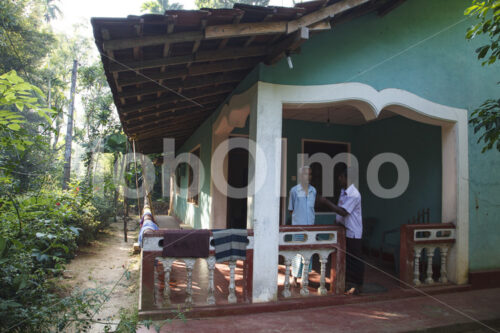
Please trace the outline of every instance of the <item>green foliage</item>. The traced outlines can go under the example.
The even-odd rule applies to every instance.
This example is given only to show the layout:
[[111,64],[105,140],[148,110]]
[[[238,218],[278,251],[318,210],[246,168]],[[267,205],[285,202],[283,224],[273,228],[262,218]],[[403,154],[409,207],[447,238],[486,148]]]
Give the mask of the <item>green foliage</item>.
[[183,9],[183,5],[177,2],[171,3],[169,3],[169,0],[152,0],[144,2],[141,6],[141,11],[143,12],[155,14],[163,14],[167,10],[179,10]]
[[[479,20],[480,21],[468,29],[466,37],[469,40],[473,39],[480,35],[486,35],[489,42],[476,49],[478,60],[485,59],[482,63],[484,65],[491,65],[495,63],[500,55],[500,0],[490,0],[482,1],[474,0],[469,8],[466,9],[465,14]],[[484,142],[482,153],[492,149],[495,145],[500,152],[500,99],[487,99],[480,107],[473,111],[470,117],[469,123],[473,125],[475,134],[482,131],[477,142]]]
[[4,0],[0,2],[0,73],[15,70],[24,74],[34,73],[40,65],[54,44],[55,39],[43,20],[43,9],[39,1],[29,0]]
[[[88,292],[62,297],[56,293],[56,288],[53,281],[61,272],[67,260],[73,258],[78,244],[85,243],[92,239],[98,231],[106,226],[105,219],[101,219],[105,214],[93,205],[97,200],[90,189],[82,189],[76,184],[71,187],[69,191],[63,192],[56,187],[40,184],[36,191],[30,191],[30,187],[25,187],[18,177],[14,177],[25,164],[42,165],[42,158],[30,163],[30,148],[37,147],[43,155],[47,147],[45,139],[41,134],[34,135],[33,127],[50,128],[52,110],[42,107],[39,102],[44,96],[41,90],[20,78],[14,70],[0,76],[0,171],[0,263],[0,329],[11,331],[37,331],[62,330],[68,326],[77,327],[85,325],[88,314],[99,302],[102,297],[98,293]],[[41,178],[50,183],[50,175],[45,174]],[[40,178],[27,173],[28,179]]]
[[67,98],[73,59],[77,59],[81,65],[78,86],[85,110],[82,142],[91,152],[101,151],[118,156],[124,151],[124,137],[118,122],[113,116],[113,101],[100,62],[87,65],[92,44],[87,37],[77,31],[70,35],[54,35],[46,22],[61,14],[57,7],[59,0],[0,0],[0,222],[0,331],[20,332],[81,331],[96,321],[92,319],[107,297],[101,290],[78,291],[69,295],[60,289],[61,274],[67,261],[73,258],[79,245],[87,243],[106,227],[115,211],[116,194],[111,172],[107,172],[99,190],[90,181],[74,182],[68,191],[60,191],[59,186],[62,172],[58,139],[64,111],[68,104]]
[[0,76],[0,134],[1,138],[0,145],[3,147],[14,147],[18,150],[23,151],[29,146],[33,144],[33,142],[23,138],[19,133],[21,129],[21,125],[26,121],[20,113],[26,109],[30,109],[37,113],[40,117],[44,117],[50,124],[51,119],[48,115],[53,110],[43,108],[38,104],[38,100],[35,94],[43,96],[43,93],[36,87],[26,82],[17,75],[16,71],[11,71]]
[[26,82],[13,71],[0,75],[0,186],[0,197],[5,191],[16,193],[22,190],[29,190],[31,181],[27,176],[30,172],[29,168],[35,163],[40,164],[48,159],[43,157],[47,147],[47,141],[40,133],[51,130],[53,109],[44,108],[39,102],[44,96],[40,89]]
[[238,3],[259,6],[266,6],[269,4],[269,0],[195,0],[195,5],[199,8],[233,8],[234,4]]
[[88,66],[82,66],[79,70],[79,78],[80,92],[82,99],[85,114],[84,119],[84,128],[77,131],[76,138],[86,150],[84,161],[87,168],[87,180],[91,185],[93,177],[92,172],[92,167],[96,162],[94,158],[95,154],[103,150],[107,136],[121,132],[121,126],[115,114],[112,94],[107,83],[102,66],[98,61]]
[[43,0],[43,3],[45,11],[44,17],[46,21],[46,22],[50,22],[52,20],[56,19],[57,17],[62,15],[62,13],[58,6],[57,6],[56,2],[59,2],[59,0]]
[[144,326],[148,329],[152,327],[153,328],[154,328],[157,333],[160,333],[161,329],[166,325],[170,324],[173,320],[182,320],[184,323],[186,320],[185,314],[179,307],[176,311],[176,315],[174,318],[170,319],[166,319],[161,321],[145,320],[140,323],[140,324]]
[[134,333],[136,332],[139,325],[139,319],[137,307],[133,309],[122,309],[120,312],[120,321],[115,331],[117,333]]
[[474,0],[471,6],[466,9],[465,14],[469,16],[474,17],[480,21],[468,29],[466,36],[466,38],[470,40],[475,38],[480,35],[485,35],[489,38],[488,43],[476,49],[478,59],[485,59],[482,64],[493,64],[500,55],[500,49],[499,45],[500,39],[500,0],[488,0],[486,1]]
[[484,144],[482,150],[483,153],[488,150],[492,149],[496,144],[496,148],[500,153],[500,100],[493,100],[491,99],[486,101],[477,109],[471,114],[470,124],[474,125],[474,132],[475,134],[483,130],[477,142],[479,143],[483,140]]
[[[61,298],[56,292],[55,283],[67,260],[73,258],[77,249],[77,244],[88,242],[104,225],[96,219],[99,214],[87,193],[73,183],[69,191],[63,192],[54,188],[41,191],[38,195],[28,194],[16,198],[18,209],[10,200],[0,199],[0,261],[1,265],[0,274],[0,328],[3,330],[15,325],[19,331],[44,331],[55,330],[55,324],[61,329],[70,325],[83,325],[91,312],[104,297],[100,291],[86,291]],[[18,218],[16,210],[19,210],[19,217],[22,221],[23,229],[18,229]]]

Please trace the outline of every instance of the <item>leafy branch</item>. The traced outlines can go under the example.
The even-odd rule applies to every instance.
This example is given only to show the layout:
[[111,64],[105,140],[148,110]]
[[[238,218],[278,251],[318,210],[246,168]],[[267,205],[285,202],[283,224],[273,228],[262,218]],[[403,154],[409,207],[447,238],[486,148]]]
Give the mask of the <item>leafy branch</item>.
[[[488,43],[483,45],[476,49],[477,59],[482,60],[482,65],[491,65],[495,63],[500,56],[500,0],[488,0],[484,1],[474,0],[471,6],[465,10],[465,15],[475,18],[479,20],[476,24],[469,28],[466,35],[467,40],[471,40],[480,35],[485,35],[489,38]],[[500,99],[488,99],[478,108],[472,112],[469,122],[474,128],[475,134],[483,130],[477,142],[484,142],[482,153],[492,149],[495,145],[500,152]]]

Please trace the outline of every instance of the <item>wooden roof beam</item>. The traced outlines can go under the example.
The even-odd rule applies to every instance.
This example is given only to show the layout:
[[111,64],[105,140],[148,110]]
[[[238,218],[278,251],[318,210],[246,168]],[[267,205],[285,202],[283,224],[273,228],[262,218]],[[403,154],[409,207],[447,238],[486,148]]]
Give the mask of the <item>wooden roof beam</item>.
[[162,35],[117,39],[102,42],[104,51],[156,45],[161,45],[169,42],[172,43],[194,41],[204,39],[219,39],[257,35],[284,33],[290,34],[302,27],[306,27],[365,3],[372,0],[344,0],[318,10],[291,21],[264,22],[235,24],[215,25],[206,27],[204,32],[202,31],[182,32]]
[[[254,35],[252,36],[250,36],[245,42],[244,47],[248,47],[255,39],[258,36]],[[264,17],[263,22],[269,21],[273,16],[273,14],[269,14]]]
[[225,62],[197,65],[193,65],[188,69],[186,68],[169,72],[163,72],[151,74],[147,77],[139,76],[118,79],[117,84],[122,87],[135,84],[151,82],[151,80],[165,80],[181,78],[187,75],[191,76],[195,76],[225,72],[229,72],[253,68],[257,63],[256,59],[251,61],[244,59],[240,59],[227,62]]
[[[170,49],[170,43],[168,42],[163,45],[162,57],[165,58],[169,55]],[[168,23],[167,26],[167,34],[172,34],[174,29],[174,19]],[[160,70],[161,72],[165,72],[166,68],[166,66],[162,66]],[[160,97],[162,93],[160,92],[158,92],[157,97]],[[161,85],[163,80],[163,79],[162,78],[159,82]]]
[[[188,129],[176,129],[169,126],[164,126],[160,127],[155,127],[151,130],[146,131],[135,134],[138,140],[146,140],[156,138],[158,139],[158,135],[162,139],[168,137],[172,137],[176,138],[182,135],[190,134],[192,130]],[[202,123],[204,119],[199,116],[194,120],[190,120],[187,122],[192,123],[197,120],[199,121],[194,124],[198,125]]]
[[307,27],[323,20],[332,18],[333,16],[370,1],[372,0],[344,0],[308,14],[294,20],[288,21],[248,23],[233,25],[234,24],[208,26],[205,30],[205,39],[238,37],[258,35],[286,33],[289,34],[294,32],[303,27]]
[[[233,24],[239,24],[244,14],[244,12],[243,12],[241,13],[240,13],[233,18]],[[226,39],[222,39],[218,46],[218,49],[220,49],[224,48],[229,40],[229,38],[224,38]]]
[[[143,55],[142,48],[138,47],[134,47],[133,50],[133,54],[134,60],[138,61],[143,59]],[[133,26],[135,27],[137,37],[142,37],[143,35],[144,20],[142,18],[139,23]],[[141,96],[137,96],[137,101],[140,102],[142,97]],[[140,88],[139,84],[135,87]],[[115,80],[115,84],[117,84],[117,80]]]
[[258,46],[256,47],[250,47],[245,49],[238,47],[230,48],[226,48],[222,50],[208,51],[200,51],[196,54],[181,56],[140,61],[125,61],[121,62],[127,67],[125,67],[120,64],[114,63],[109,65],[109,71],[112,73],[117,72],[159,67],[164,66],[185,64],[191,62],[203,62],[243,58],[267,55],[267,48],[264,46]]
[[[143,102],[121,107],[120,109],[120,113],[135,111],[146,108],[158,106],[175,102],[184,101],[187,99],[180,96],[163,97],[159,99],[155,99]],[[196,100],[200,98],[211,96],[224,94],[230,92],[234,89],[234,85],[223,85],[215,89],[194,89],[193,91],[189,91],[183,94],[186,97],[190,99]]]
[[[192,52],[194,54],[197,52],[201,44],[201,39],[199,40],[195,40],[193,45]],[[201,30],[204,30],[208,20],[204,19],[202,20],[201,21]],[[186,64],[187,69],[188,68],[191,66],[192,62],[190,62]],[[185,80],[185,77],[184,78]]]
[[[158,85],[150,88],[135,89],[129,92],[125,92],[117,93],[117,96],[121,98],[131,98],[155,93],[160,92],[169,92],[180,88],[187,89],[199,88],[209,86],[216,84],[230,83],[237,82],[241,81],[245,76],[240,73],[227,73],[214,77],[210,77],[178,82],[176,83],[166,84],[163,86]],[[168,87],[169,89],[164,88]]]
[[287,34],[293,33],[302,27],[307,27],[313,24],[321,21],[325,19],[331,19],[335,15],[337,15],[350,9],[371,1],[372,0],[344,0],[326,7],[303,16],[295,20],[289,22],[287,26]]
[[187,32],[181,32],[163,35],[147,36],[140,38],[136,37],[132,38],[128,38],[116,39],[103,42],[103,48],[105,51],[112,50],[124,49],[128,48],[149,46],[158,45],[162,45],[168,43],[187,42],[191,42],[204,37],[202,31],[189,31]]
[[[118,84],[119,77],[119,73],[115,72],[117,73],[112,73],[113,79],[115,84],[117,88],[117,91],[120,92],[122,91],[122,86],[121,88]],[[105,40],[109,40],[110,38],[110,34],[108,29],[102,29],[101,31],[101,35],[104,41]],[[107,53],[106,54],[109,59],[106,59],[107,62],[111,61],[110,59],[114,59],[114,52],[110,50],[105,52]],[[125,99],[121,98],[120,101],[121,104],[125,104]]]
[[309,38],[309,30],[305,27],[301,27],[299,30],[276,45],[272,47],[269,55],[264,62],[269,65],[276,63],[288,53],[293,51]]
[[[153,116],[157,116],[177,110],[194,107],[194,105],[191,101],[186,100],[175,103],[165,104],[161,108],[155,109],[148,111],[136,111],[123,114],[124,118],[124,123],[129,124],[129,123],[138,119],[140,120],[145,117]],[[219,102],[219,103],[223,100],[223,96],[214,95],[216,96],[210,96],[202,98],[195,101],[203,105],[215,102]]]
[[162,125],[175,122],[175,120],[179,120],[183,118],[188,118],[190,121],[192,117],[201,115],[208,111],[212,110],[217,107],[218,104],[213,103],[202,108],[196,106],[175,112],[176,113],[169,117],[161,117],[157,119],[138,123],[134,126],[127,126],[128,131],[132,131],[135,133],[138,131],[142,131],[149,126],[155,126]]
[[210,110],[205,110],[203,111],[194,113],[184,117],[175,117],[166,121],[162,123],[158,123],[153,125],[148,125],[148,127],[142,128],[140,132],[135,133],[138,138],[144,139],[154,137],[163,134],[169,135],[173,135],[186,132],[187,133],[192,133],[192,128],[179,129],[179,125],[195,125],[197,126],[202,123],[205,119],[205,117]]

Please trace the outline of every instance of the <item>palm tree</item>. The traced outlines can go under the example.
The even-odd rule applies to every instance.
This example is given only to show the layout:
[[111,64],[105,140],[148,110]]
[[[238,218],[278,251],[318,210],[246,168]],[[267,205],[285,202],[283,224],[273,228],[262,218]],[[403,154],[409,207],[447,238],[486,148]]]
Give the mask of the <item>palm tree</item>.
[[179,3],[175,2],[173,3],[169,3],[169,0],[150,0],[152,1],[147,1],[142,4],[141,9],[142,12],[146,12],[156,14],[163,14],[167,10],[178,10],[183,9],[183,5]]
[[55,3],[60,1],[58,0],[44,0],[43,4],[45,8],[45,12],[44,17],[46,21],[46,22],[50,22],[51,20],[55,19],[62,14],[61,10],[59,8]]

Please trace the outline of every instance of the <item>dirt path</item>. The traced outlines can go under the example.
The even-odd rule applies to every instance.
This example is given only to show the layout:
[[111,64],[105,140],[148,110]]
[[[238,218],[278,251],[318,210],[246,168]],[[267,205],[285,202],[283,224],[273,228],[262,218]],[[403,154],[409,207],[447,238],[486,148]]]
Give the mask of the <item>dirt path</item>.
[[[133,244],[137,239],[138,229],[137,218],[132,218],[133,223],[129,221],[128,243],[123,242],[123,223],[120,219],[114,223],[94,241],[88,246],[80,248],[75,258],[66,266],[65,277],[69,288],[79,288],[80,290],[99,287],[105,290],[106,295],[111,293],[107,302],[103,304],[99,312],[95,315],[94,319],[118,322],[119,314],[121,309],[137,309],[138,299],[139,255],[132,253]],[[88,332],[104,332],[104,326],[95,323]],[[126,273],[127,268],[130,274]]]

